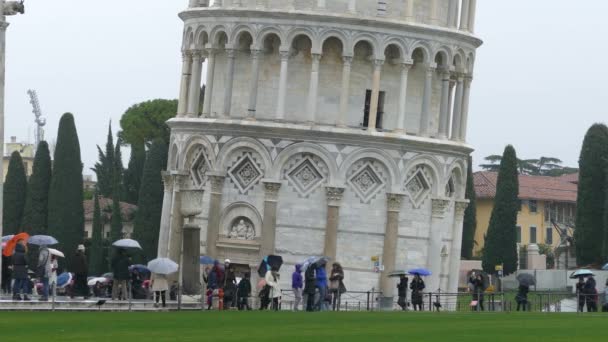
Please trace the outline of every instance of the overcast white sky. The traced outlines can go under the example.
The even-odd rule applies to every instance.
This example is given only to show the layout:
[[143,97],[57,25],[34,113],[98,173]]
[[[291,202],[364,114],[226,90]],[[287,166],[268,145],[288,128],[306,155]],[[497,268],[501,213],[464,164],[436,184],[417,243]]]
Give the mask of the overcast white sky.
[[[96,144],[104,145],[108,120],[112,119],[115,132],[122,113],[132,104],[151,98],[177,98],[181,63],[180,51],[182,24],[176,14],[187,6],[187,0],[107,0],[101,1],[79,0],[27,0],[26,15],[10,18],[7,42],[6,137],[17,136],[19,140],[33,140],[34,119],[26,92],[30,87],[38,91],[43,113],[47,118],[46,137],[49,142],[55,139],[59,117],[67,111],[75,113],[86,174],[97,159]],[[468,139],[475,151],[476,165],[485,155],[501,153],[506,144],[514,144],[521,159],[542,156],[560,157],[567,165],[576,166],[581,142],[587,128],[595,122],[606,122],[606,114],[608,69],[603,64],[608,52],[606,44],[608,1],[602,0],[515,0],[503,1],[479,0],[477,14],[477,33],[485,42],[478,52],[471,102]]]

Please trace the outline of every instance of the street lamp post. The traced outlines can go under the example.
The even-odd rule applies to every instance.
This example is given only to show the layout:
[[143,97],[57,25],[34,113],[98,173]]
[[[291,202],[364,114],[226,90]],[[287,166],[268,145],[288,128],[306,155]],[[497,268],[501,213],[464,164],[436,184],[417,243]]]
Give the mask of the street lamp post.
[[[3,196],[4,174],[3,164],[4,154],[4,107],[5,85],[5,63],[6,41],[6,30],[9,24],[6,20],[6,16],[10,16],[24,13],[24,6],[23,2],[0,0],[0,150],[2,151],[0,161],[0,236],[3,236],[3,219],[2,215],[3,209]],[[2,275],[2,261],[0,257],[0,280]]]

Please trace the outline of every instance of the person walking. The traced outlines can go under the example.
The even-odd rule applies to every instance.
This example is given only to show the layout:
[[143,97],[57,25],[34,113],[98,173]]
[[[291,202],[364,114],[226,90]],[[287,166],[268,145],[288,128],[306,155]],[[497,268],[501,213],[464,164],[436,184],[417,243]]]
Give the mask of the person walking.
[[326,262],[322,259],[317,265],[315,272],[316,276],[316,286],[319,291],[319,298],[316,304],[316,309],[320,311],[326,311],[327,307],[325,303],[328,288],[326,270],[325,272]]
[[279,299],[281,295],[279,282],[280,278],[280,274],[278,273],[278,269],[274,268],[266,272],[265,277],[266,284],[270,287],[268,296],[271,301],[271,309],[275,311],[279,311]]
[[82,296],[85,300],[89,298],[89,290],[87,282],[88,272],[88,266],[87,259],[85,253],[85,246],[81,244],[77,247],[73,262],[73,272],[75,275],[74,286],[75,288],[72,294],[72,299],[75,296]]
[[152,290],[154,294],[155,298],[155,307],[159,307],[159,299],[162,299],[162,307],[166,309],[166,293],[169,289],[169,285],[168,283],[167,276],[162,274],[152,273],[150,281]]
[[332,302],[331,303],[333,311],[339,310],[341,303],[341,294],[345,292],[345,287],[343,282],[344,276],[344,272],[342,266],[337,262],[332,263],[332,270],[331,270],[329,279],[330,281],[329,287],[331,295]]
[[525,285],[520,285],[518,289],[518,292],[515,299],[516,299],[517,305],[517,311],[520,311],[520,307],[524,312],[528,310],[528,300],[529,286]]
[[484,311],[484,294],[485,290],[484,286],[484,282],[481,274],[473,273],[468,282],[472,285],[472,300],[475,305],[471,305],[474,311]]
[[236,297],[237,287],[236,276],[234,266],[231,265],[229,259],[226,259],[225,264],[225,273],[224,282],[222,287],[224,292],[224,309],[227,310],[231,308],[236,307],[237,298]]
[[246,272],[244,276],[240,281],[238,285],[237,292],[237,302],[238,310],[251,310],[249,303],[249,298],[251,294],[252,288],[250,280],[250,273]]
[[12,259],[12,263],[13,267],[12,276],[14,281],[13,286],[13,299],[18,301],[22,300],[21,293],[23,293],[23,300],[28,301],[31,299],[27,296],[28,292],[28,280],[27,267],[28,263],[27,252],[27,246],[25,240],[18,240]]
[[401,274],[403,275],[400,275],[400,281],[397,285],[398,293],[398,305],[402,308],[403,312],[407,310],[407,289],[409,280],[405,274]]
[[585,305],[586,301],[585,288],[585,282],[584,277],[580,276],[579,275],[578,280],[578,281],[576,285],[576,293],[578,300],[578,312],[583,312],[584,310]]
[[128,295],[127,282],[130,278],[129,267],[130,259],[127,255],[125,250],[121,248],[117,252],[111,262],[112,266],[113,275],[112,300],[126,300]]
[[292,275],[292,288],[294,295],[295,299],[294,304],[294,311],[299,311],[299,308],[302,302],[303,288],[302,267],[303,266],[299,264],[295,264],[295,269]]
[[10,256],[6,256],[2,254],[2,278],[0,279],[1,287],[1,292],[7,295],[12,292],[11,285],[12,271],[11,258]]
[[306,311],[311,312],[315,310],[315,303],[316,285],[315,266],[311,265],[305,270],[305,284],[303,292],[306,299]]
[[606,281],[604,292],[604,302],[602,308],[602,312],[608,312],[608,278]]
[[597,312],[597,308],[598,294],[596,287],[596,282],[592,274],[587,279],[584,286],[585,299],[587,307],[587,312]]
[[48,301],[49,293],[49,278],[52,272],[51,257],[49,249],[45,246],[41,246],[39,252],[37,268],[36,272],[39,279],[43,286],[42,291],[42,295],[39,299],[39,301]]
[[419,274],[415,274],[414,278],[410,284],[410,288],[412,291],[411,300],[415,311],[423,311],[423,291],[425,288],[425,284],[423,280]]

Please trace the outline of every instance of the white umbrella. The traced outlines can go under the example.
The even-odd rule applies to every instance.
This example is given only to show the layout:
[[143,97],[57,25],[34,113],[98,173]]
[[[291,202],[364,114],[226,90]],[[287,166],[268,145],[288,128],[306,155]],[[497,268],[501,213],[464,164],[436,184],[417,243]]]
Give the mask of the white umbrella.
[[116,247],[123,248],[135,248],[142,249],[142,248],[138,242],[134,240],[130,239],[122,239],[113,243],[112,245]]
[[574,272],[570,275],[571,280],[572,279],[580,277],[590,276],[594,276],[594,274],[592,271],[585,269],[581,269]]
[[28,241],[29,244],[38,245],[54,245],[58,243],[57,239],[51,236],[45,235],[34,235],[29,238]]
[[149,262],[147,266],[150,271],[154,273],[166,275],[174,273],[178,271],[179,265],[170,259],[166,258],[158,258]]
[[55,256],[64,258],[65,257],[64,253],[56,249],[48,248],[49,252],[51,255],[55,255]]
[[109,280],[107,278],[103,277],[95,277],[91,279],[87,282],[88,286],[93,286],[97,284],[97,282],[104,283],[105,283]]
[[2,238],[2,242],[7,242],[13,238],[15,236],[13,235],[6,235],[8,236],[3,236]]

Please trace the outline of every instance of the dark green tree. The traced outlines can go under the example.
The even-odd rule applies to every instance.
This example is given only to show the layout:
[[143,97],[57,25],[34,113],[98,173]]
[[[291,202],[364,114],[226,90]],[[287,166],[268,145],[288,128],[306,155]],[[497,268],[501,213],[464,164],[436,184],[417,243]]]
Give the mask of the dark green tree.
[[24,210],[26,199],[27,183],[27,179],[23,161],[20,153],[16,151],[11,154],[3,191],[4,200],[3,211],[3,222],[5,235],[18,233],[24,231],[22,225]]
[[579,161],[579,176],[576,221],[576,227],[574,233],[577,261],[580,265],[585,265],[602,262],[605,235],[606,177],[608,150],[608,127],[602,124],[595,124],[588,131],[584,139]]
[[120,205],[120,198],[116,193],[112,200],[112,211],[111,218],[110,237],[112,243],[123,238],[123,224]]
[[495,265],[504,265],[503,271],[505,275],[511,274],[517,270],[517,241],[516,230],[518,207],[518,193],[519,189],[517,156],[514,148],[510,145],[505,148],[501,162],[496,187],[496,194],[487,234],[485,241],[485,246],[482,258],[482,266],[484,270],[489,273],[495,273]]
[[144,169],[139,197],[138,208],[135,219],[134,232],[134,238],[139,241],[142,246],[144,255],[148,260],[155,258],[157,253],[158,239],[160,231],[160,224],[164,189],[161,176],[161,172],[166,169],[167,163],[168,145],[163,141],[157,140],[151,146],[146,159]]
[[113,197],[115,192],[121,200],[125,197],[124,178],[124,169],[122,161],[121,143],[121,139],[118,138],[114,153],[114,163],[112,171],[113,182],[112,187],[112,195]]
[[461,255],[463,259],[472,259],[475,241],[475,234],[477,223],[476,214],[476,197],[472,167],[472,158],[469,156],[468,165],[467,180],[465,198],[469,200],[469,204],[464,213],[463,226],[463,233]]
[[96,275],[101,275],[106,269],[105,265],[108,265],[103,258],[103,230],[103,224],[99,202],[99,197],[96,193],[94,196],[94,209],[92,229],[92,234],[90,247],[89,268],[89,274]]
[[126,144],[133,145],[142,146],[151,142],[157,139],[161,139],[168,144],[170,132],[166,122],[175,116],[177,111],[177,100],[171,100],[157,99],[137,104],[129,108],[122,116],[120,123],[122,130],[119,135]]
[[33,171],[29,181],[23,221],[24,230],[32,234],[46,234],[48,227],[48,199],[52,173],[52,167],[49,148],[46,141],[41,141],[37,147],[33,167]]
[[105,152],[97,145],[99,160],[92,169],[95,173],[97,177],[97,185],[98,193],[102,196],[109,198],[112,196],[113,190],[112,188],[114,180],[114,169],[115,165],[114,158],[115,149],[113,139],[112,131],[110,122],[108,129],[108,132]]
[[138,204],[139,192],[141,185],[141,180],[143,173],[144,164],[146,156],[145,147],[142,145],[131,145],[131,153],[128,168],[124,173],[124,183],[126,195],[125,196],[125,202],[132,204]]
[[78,244],[83,243],[84,237],[83,179],[82,174],[82,165],[78,135],[76,129],[73,115],[67,112],[61,118],[59,125],[53,164],[53,171],[49,194],[48,219],[48,233],[59,240],[59,247],[66,255],[66,259],[69,271],[71,264],[71,257],[75,252]]

